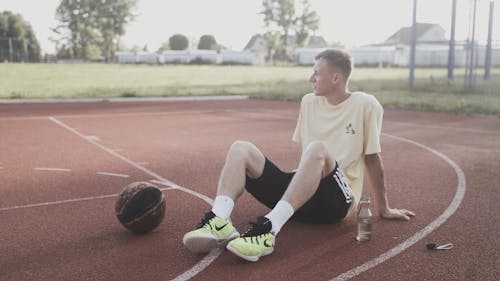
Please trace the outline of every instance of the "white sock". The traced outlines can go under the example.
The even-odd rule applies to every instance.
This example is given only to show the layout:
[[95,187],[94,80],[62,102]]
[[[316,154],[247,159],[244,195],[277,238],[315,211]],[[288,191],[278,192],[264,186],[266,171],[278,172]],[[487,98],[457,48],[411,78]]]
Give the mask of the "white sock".
[[230,197],[223,195],[219,196],[216,196],[212,209],[212,212],[217,216],[223,219],[229,219],[230,216],[234,207],[234,202]]
[[291,217],[294,213],[294,209],[293,208],[288,202],[281,200],[276,204],[276,205],[271,211],[271,212],[264,216],[267,218],[271,221],[272,225],[272,230],[271,230],[276,236],[282,227]]

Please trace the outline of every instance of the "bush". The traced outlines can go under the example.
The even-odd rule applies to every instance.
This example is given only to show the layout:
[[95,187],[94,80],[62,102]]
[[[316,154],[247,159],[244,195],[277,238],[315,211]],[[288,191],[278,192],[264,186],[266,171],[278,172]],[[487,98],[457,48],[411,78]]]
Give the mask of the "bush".
[[202,35],[200,38],[198,46],[198,49],[203,50],[211,50],[218,45],[217,44],[215,37],[212,35]]
[[187,37],[181,34],[175,34],[169,38],[169,44],[171,49],[174,50],[185,50],[187,49],[189,45],[189,41]]

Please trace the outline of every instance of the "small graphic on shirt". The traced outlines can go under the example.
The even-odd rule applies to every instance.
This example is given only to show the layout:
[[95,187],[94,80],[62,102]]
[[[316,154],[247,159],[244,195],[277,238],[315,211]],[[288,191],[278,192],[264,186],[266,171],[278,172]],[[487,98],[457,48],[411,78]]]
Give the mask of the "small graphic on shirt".
[[347,125],[345,129],[346,129],[345,133],[348,134],[353,134],[354,136],[355,132],[355,131],[352,126],[352,123],[349,123],[349,125]]

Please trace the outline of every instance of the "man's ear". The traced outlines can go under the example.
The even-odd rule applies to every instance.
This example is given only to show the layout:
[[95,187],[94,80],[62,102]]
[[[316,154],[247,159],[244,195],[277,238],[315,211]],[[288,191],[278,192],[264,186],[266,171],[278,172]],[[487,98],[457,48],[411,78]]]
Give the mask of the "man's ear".
[[341,75],[337,72],[336,72],[332,74],[332,80],[331,78],[332,83],[338,83],[341,79]]

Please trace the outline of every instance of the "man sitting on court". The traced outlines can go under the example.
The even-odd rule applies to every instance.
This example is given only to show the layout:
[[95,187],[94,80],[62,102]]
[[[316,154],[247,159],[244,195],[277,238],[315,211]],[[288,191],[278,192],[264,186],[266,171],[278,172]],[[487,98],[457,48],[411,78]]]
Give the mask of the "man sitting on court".
[[[415,214],[408,210],[390,208],[387,200],[382,161],[380,155],[381,150],[380,143],[383,109],[374,96],[361,92],[349,92],[348,85],[352,64],[350,56],[346,52],[335,50],[326,50],[317,55],[310,81],[315,91],[302,97],[297,125],[292,139],[302,145],[302,154],[297,170],[289,173],[281,171],[252,143],[237,141],[231,146],[220,176],[217,193],[212,209],[204,215],[197,229],[186,233],[183,238],[184,245],[190,250],[197,253],[207,252],[221,245],[227,244],[227,249],[242,258],[251,261],[257,261],[260,257],[273,253],[276,237],[283,225],[291,218],[299,221],[313,223],[334,223],[353,213],[362,193],[364,171],[365,167],[373,188],[373,193],[381,218],[409,220]],[[245,189],[263,204],[272,209],[268,214],[257,218],[246,232],[240,235],[231,223],[230,217],[236,201],[242,194]]]

